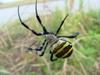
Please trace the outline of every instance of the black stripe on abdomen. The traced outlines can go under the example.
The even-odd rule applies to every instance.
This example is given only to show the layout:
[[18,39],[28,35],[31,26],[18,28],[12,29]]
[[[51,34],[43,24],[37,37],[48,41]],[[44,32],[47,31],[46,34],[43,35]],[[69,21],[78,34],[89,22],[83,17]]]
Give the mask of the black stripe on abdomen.
[[[72,48],[72,45],[69,45],[67,46],[60,51],[60,52],[56,54],[56,57],[61,58],[59,57],[63,57],[68,51],[69,53],[67,54],[71,53],[69,52]],[[67,56],[67,55],[66,54],[66,56]]]
[[58,52],[66,43],[67,42],[62,42],[62,43],[54,48],[53,52],[54,54]]
[[67,55],[62,58],[66,58],[70,56],[71,56],[72,52],[73,54],[73,48]]

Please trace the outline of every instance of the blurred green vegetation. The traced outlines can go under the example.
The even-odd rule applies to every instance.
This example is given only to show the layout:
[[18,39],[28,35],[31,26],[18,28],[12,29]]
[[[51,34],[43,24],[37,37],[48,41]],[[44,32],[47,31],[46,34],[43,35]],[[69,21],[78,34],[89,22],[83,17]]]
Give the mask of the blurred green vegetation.
[[[89,11],[88,13],[80,12],[78,12],[73,15],[69,16],[67,20],[65,21],[64,26],[63,26],[59,35],[68,35],[75,32],[79,31],[80,33],[81,34],[77,37],[78,38],[70,41],[73,41],[73,45],[75,43],[74,47],[74,52],[72,56],[70,58],[66,59],[60,59],[54,62],[51,62],[49,59],[50,55],[49,53],[49,49],[47,49],[47,51],[43,57],[37,57],[39,56],[35,55],[35,51],[33,54],[29,54],[28,52],[25,52],[26,48],[24,48],[25,46],[29,47],[34,41],[34,46],[32,47],[37,47],[40,43],[39,41],[43,42],[44,37],[38,37],[33,34],[22,26],[19,21],[19,20],[2,27],[3,28],[7,29],[7,31],[2,31],[0,38],[2,38],[0,44],[3,44],[1,48],[0,46],[0,65],[2,65],[8,69],[7,72],[5,69],[5,73],[7,73],[11,72],[12,73],[7,75],[100,75],[100,34],[100,11]],[[59,9],[57,9],[52,15],[42,16],[41,17],[44,24],[49,31],[55,32],[57,29],[62,20],[66,14],[67,13],[63,11],[59,11]],[[37,18],[30,18],[27,20],[25,20],[25,24],[26,22],[30,27],[34,29],[38,32],[42,32],[42,30],[39,25],[36,19]],[[0,73],[2,70],[2,68],[0,68]],[[7,32],[8,30],[9,34],[8,36]],[[5,60],[2,58],[6,58]],[[10,63],[10,67],[9,65]],[[17,64],[17,68],[16,66]],[[4,50],[6,51],[3,51]]]

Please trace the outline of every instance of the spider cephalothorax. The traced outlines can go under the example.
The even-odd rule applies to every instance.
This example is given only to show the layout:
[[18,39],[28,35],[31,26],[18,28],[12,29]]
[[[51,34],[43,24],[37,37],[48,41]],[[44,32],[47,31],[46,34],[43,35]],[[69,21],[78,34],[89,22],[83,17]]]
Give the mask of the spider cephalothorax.
[[[20,21],[23,26],[29,30],[34,34],[38,36],[44,36],[45,38],[45,39],[41,45],[40,47],[36,48],[32,49],[34,48],[29,47],[28,50],[30,51],[34,50],[37,51],[41,51],[43,52],[39,55],[42,56],[43,56],[48,45],[50,45],[51,50],[50,51],[51,56],[50,59],[52,61],[58,60],[56,59],[59,58],[64,58],[69,57],[72,53],[73,51],[71,42],[70,42],[64,38],[73,38],[77,37],[78,34],[79,36],[79,32],[75,32],[74,34],[67,36],[59,36],[57,35],[59,32],[64,22],[68,16],[67,14],[65,17],[61,22],[56,32],[57,33],[52,33],[48,31],[42,23],[42,22],[38,14],[37,9],[37,0],[36,1],[35,5],[36,17],[37,19],[40,24],[41,28],[42,26],[43,32],[44,33],[39,33],[29,27],[27,27],[29,26],[25,24],[21,19],[19,11],[19,5],[18,8],[18,16]],[[54,54],[57,58],[54,58],[53,56]]]

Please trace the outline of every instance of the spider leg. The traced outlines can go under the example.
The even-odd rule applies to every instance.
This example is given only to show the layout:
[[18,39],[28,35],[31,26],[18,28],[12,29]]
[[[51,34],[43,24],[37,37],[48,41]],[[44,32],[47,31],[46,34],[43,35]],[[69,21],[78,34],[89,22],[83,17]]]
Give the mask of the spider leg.
[[37,0],[36,1],[35,7],[36,17],[42,28],[44,32],[44,34],[47,34],[48,32],[45,27],[46,26],[43,26],[42,22],[38,14],[37,9]]
[[[38,56],[43,56],[45,52],[46,48],[48,44],[46,41],[46,39],[45,39],[41,46],[38,48],[34,48],[36,49],[31,48],[32,44],[28,49],[30,51],[34,51],[32,50],[38,51],[42,51],[43,50],[43,52]],[[44,48],[45,49],[43,49],[43,48]]]
[[51,56],[50,57],[51,62],[52,61],[56,61],[58,59],[53,57],[53,53],[50,51]]
[[38,56],[43,56],[46,50],[48,43],[46,43],[45,47],[44,45],[44,49],[43,52]]
[[58,34],[61,28],[65,21],[68,16],[68,13],[63,20],[62,20],[60,25],[56,32],[56,36]]
[[34,50],[39,51],[41,51],[43,48],[46,42],[46,39],[45,39],[42,44],[39,48],[32,49],[31,46],[34,44],[32,43],[28,49],[30,51]]
[[20,21],[22,25],[33,33],[38,36],[43,35],[42,33],[38,33],[32,29],[27,26],[29,25],[27,25],[22,21],[19,10],[19,5],[18,7],[18,16]]
[[58,38],[61,37],[71,38],[75,38],[81,33],[77,32],[68,36],[58,36]]

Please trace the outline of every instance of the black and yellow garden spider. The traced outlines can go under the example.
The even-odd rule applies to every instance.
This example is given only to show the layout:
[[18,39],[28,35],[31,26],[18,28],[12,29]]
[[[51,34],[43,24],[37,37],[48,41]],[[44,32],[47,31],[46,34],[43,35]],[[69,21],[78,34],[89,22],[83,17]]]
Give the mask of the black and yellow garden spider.
[[[64,38],[69,38],[73,39],[71,38],[76,38],[79,34],[79,32],[75,32],[74,34],[67,36],[59,36],[57,35],[59,32],[64,22],[68,16],[67,14],[65,17],[61,22],[61,23],[58,28],[56,32],[57,33],[52,33],[48,31],[42,23],[42,22],[38,14],[37,9],[37,0],[36,0],[35,7],[36,17],[38,21],[39,22],[41,27],[42,27],[43,31],[43,33],[39,33],[29,27],[27,27],[29,26],[25,24],[22,20],[20,16],[19,9],[19,5],[18,8],[18,16],[20,21],[23,26],[29,30],[34,34],[38,36],[44,36],[45,38],[44,42],[42,43],[40,47],[36,48],[32,49],[34,48],[29,47],[28,50],[30,51],[35,50],[37,53],[37,51],[41,51],[41,54],[38,56],[43,56],[48,45],[49,45],[51,49],[50,52],[51,55],[50,60],[53,61],[57,60],[57,58],[66,58],[70,56],[72,54],[73,50],[71,42],[68,41],[68,39],[67,40]],[[55,57],[58,57],[56,58],[52,57],[55,55]]]

